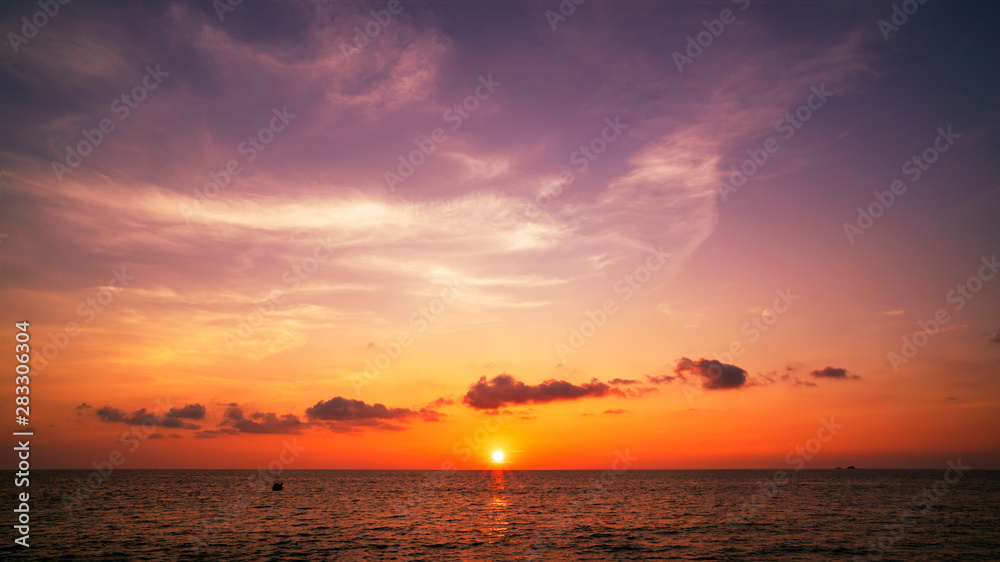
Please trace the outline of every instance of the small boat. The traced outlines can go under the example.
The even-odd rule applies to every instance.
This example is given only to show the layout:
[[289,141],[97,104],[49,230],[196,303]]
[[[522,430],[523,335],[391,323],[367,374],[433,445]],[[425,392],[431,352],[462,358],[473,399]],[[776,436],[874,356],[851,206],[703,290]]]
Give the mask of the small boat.
[[272,491],[282,491],[283,489],[283,482],[275,482],[272,486]]
[[846,468],[848,469],[856,469],[856,467],[852,465],[851,465]]

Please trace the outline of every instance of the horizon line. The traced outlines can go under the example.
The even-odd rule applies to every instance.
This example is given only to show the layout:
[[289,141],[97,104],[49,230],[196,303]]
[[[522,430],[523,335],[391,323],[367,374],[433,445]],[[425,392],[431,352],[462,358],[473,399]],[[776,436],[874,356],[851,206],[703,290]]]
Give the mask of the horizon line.
[[[587,472],[611,470],[617,472],[680,471],[752,471],[783,470],[795,472],[829,470],[940,470],[936,467],[815,467],[798,469],[787,467],[761,467],[759,468],[628,468],[624,469],[602,468],[551,468],[543,469],[521,468],[512,469],[508,468],[423,469],[419,468],[284,468],[282,473],[297,471],[369,471],[432,472],[442,471],[451,472],[479,472],[488,471],[527,472],[531,471],[540,472],[571,471]],[[242,470],[253,471],[267,471],[267,468],[197,468],[193,467],[179,468],[119,468],[115,467],[115,471],[193,470],[210,471]],[[78,470],[83,471],[94,470],[94,466],[84,468],[39,468],[34,470],[43,471]],[[1000,471],[999,468],[970,468],[969,471]],[[16,472],[16,469],[3,469],[3,472]]]

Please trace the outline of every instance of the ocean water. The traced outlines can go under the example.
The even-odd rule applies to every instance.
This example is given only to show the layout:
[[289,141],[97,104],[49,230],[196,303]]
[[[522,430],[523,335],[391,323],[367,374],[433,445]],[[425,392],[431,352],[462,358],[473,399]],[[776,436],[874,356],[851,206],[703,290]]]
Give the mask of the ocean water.
[[[944,470],[805,470],[782,473],[771,470],[561,471],[351,471],[289,470],[282,475],[286,490],[273,493],[257,472],[238,470],[117,470],[92,489],[83,486],[90,471],[32,471],[29,549],[12,545],[17,534],[8,526],[2,556],[11,560],[568,560],[1000,560],[1000,471],[971,471],[946,475]],[[9,488],[4,500],[8,521],[13,521]]]

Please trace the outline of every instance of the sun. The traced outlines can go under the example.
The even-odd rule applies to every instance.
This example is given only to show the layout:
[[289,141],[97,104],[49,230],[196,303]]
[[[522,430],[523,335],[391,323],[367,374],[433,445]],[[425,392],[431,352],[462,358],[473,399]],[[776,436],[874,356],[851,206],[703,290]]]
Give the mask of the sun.
[[492,453],[492,457],[493,461],[498,463],[503,461],[505,456],[502,450],[496,450]]

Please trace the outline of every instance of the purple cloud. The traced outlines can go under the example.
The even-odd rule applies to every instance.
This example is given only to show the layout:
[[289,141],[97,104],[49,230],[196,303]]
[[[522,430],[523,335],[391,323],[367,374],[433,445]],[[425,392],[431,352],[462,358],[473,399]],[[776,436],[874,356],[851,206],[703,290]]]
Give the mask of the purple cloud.
[[695,362],[686,357],[682,357],[678,362],[675,368],[675,373],[679,376],[691,376],[701,380],[703,390],[719,390],[739,388],[745,385],[747,381],[747,371],[737,366],[723,363],[719,361],[702,358]]
[[544,403],[560,400],[572,400],[587,397],[604,397],[612,394],[622,396],[621,392],[609,385],[595,379],[590,382],[579,385],[559,380],[548,380],[536,385],[528,385],[507,374],[501,374],[489,380],[484,376],[471,386],[463,399],[463,403],[475,409],[491,410],[510,405],[534,403]]
[[[324,423],[330,430],[344,432],[353,432],[365,427],[387,430],[401,430],[406,428],[393,422],[406,422],[416,417],[428,422],[440,421],[445,415],[429,407],[416,409],[402,408],[389,408],[382,404],[368,404],[360,400],[344,398],[338,396],[326,401],[322,400],[306,409],[306,415],[311,420]],[[446,400],[432,402],[432,404],[447,403]]]
[[255,412],[246,417],[240,407],[229,407],[224,414],[224,420],[220,422],[220,426],[238,431],[240,433],[265,434],[279,434],[300,433],[307,425],[296,416],[292,414],[287,414],[280,416],[270,412]]
[[822,369],[814,370],[809,374],[816,378],[841,379],[859,379],[860,376],[849,373],[845,368],[836,368],[828,366]]

